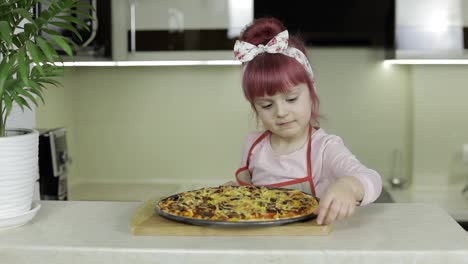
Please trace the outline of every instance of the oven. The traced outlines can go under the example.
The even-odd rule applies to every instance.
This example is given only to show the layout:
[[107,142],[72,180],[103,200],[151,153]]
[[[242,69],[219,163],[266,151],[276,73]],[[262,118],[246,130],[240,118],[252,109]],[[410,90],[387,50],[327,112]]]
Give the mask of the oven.
[[40,133],[39,138],[39,192],[41,200],[67,200],[68,193],[67,180],[68,168],[71,160],[68,154],[66,131],[66,128],[56,128],[52,129],[38,129]]

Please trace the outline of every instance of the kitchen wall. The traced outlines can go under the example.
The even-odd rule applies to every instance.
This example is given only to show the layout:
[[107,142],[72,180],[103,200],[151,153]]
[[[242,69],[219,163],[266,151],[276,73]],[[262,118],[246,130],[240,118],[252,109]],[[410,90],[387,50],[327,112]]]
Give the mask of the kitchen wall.
[[[73,161],[70,177],[71,184],[82,182],[112,182],[197,181],[224,182],[231,179],[238,165],[243,138],[248,131],[256,128],[255,120],[241,94],[239,66],[191,66],[187,67],[89,67],[67,68],[63,83],[65,88],[50,88],[47,93],[47,104],[36,109],[38,127],[68,126],[69,132],[69,145]],[[319,49],[310,49],[309,55],[316,74],[323,118],[321,124],[328,132],[338,134],[362,162],[379,171],[384,178],[401,175],[418,184],[435,184],[459,182],[468,177],[468,169],[461,163],[461,145],[468,142],[468,124],[465,117],[468,107],[464,101],[467,97],[468,66],[397,66],[385,67],[382,63],[384,55],[382,50],[362,49]],[[402,152],[401,171],[393,159],[395,151]]]
[[468,102],[468,66],[454,65],[442,66],[411,66],[411,86],[413,90],[414,112],[414,166],[413,177],[416,184],[422,186],[429,185],[442,186],[449,184],[468,183],[468,164],[462,162],[462,145],[468,143]]

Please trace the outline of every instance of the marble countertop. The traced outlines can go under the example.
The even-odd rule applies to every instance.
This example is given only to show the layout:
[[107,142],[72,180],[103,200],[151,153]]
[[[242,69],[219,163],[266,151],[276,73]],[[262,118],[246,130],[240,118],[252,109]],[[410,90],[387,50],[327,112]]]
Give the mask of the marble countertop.
[[[91,182],[72,185],[69,191],[69,200],[94,201],[144,201],[158,197],[164,197],[178,192],[200,188],[208,186],[218,186],[221,182],[208,182],[190,183],[164,182],[147,182],[139,183],[131,182],[117,183],[105,182],[99,183]],[[448,212],[452,217],[458,221],[468,221],[468,192],[462,195],[463,184],[455,184],[444,186],[409,186],[401,189],[395,188],[385,185],[384,187],[395,203],[423,203],[436,204]],[[386,202],[388,199],[384,199],[380,202]]]
[[359,208],[351,219],[335,223],[331,234],[327,236],[256,236],[252,237],[230,236],[223,237],[207,236],[133,236],[130,232],[130,218],[141,202],[41,201],[42,208],[34,219],[24,226],[14,229],[0,231],[0,259],[2,263],[58,263],[62,264],[87,263],[211,263],[222,259],[222,263],[399,263],[468,263],[468,234],[439,206],[428,204],[374,204]]
[[468,192],[462,194],[463,184],[452,184],[454,185],[438,186],[409,186],[405,188],[395,188],[385,187],[396,203],[432,203],[444,208],[456,221],[468,221]]

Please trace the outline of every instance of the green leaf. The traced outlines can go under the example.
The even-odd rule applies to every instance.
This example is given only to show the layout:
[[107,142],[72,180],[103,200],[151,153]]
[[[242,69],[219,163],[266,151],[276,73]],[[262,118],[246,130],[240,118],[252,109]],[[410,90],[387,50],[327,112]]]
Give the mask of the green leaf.
[[79,50],[80,46],[73,41],[74,40],[68,39],[67,38],[67,42],[71,45],[72,45],[74,50]]
[[19,85],[19,80],[11,78],[12,79],[7,79],[7,81],[5,83],[5,90],[11,91],[15,89],[15,87]]
[[47,83],[55,86],[56,87],[63,87],[63,86],[59,81],[49,78],[41,78],[36,81],[39,83]]
[[47,88],[44,84],[40,83],[38,83],[37,82],[38,86],[36,90],[42,94],[45,92],[43,91],[47,89]]
[[45,102],[44,98],[42,94],[42,87],[37,83],[33,81],[30,81],[31,87],[34,89],[31,89],[28,91],[34,94],[41,99],[42,103],[45,104]]
[[28,39],[30,35],[36,35],[36,31],[37,29],[30,23],[28,23],[24,25],[24,31],[28,35]]
[[27,57],[26,58],[25,48],[21,48],[18,53],[18,72],[21,79],[26,85],[28,82],[29,65]]
[[39,79],[37,79],[30,82],[34,83],[31,85],[31,89],[32,89],[42,94],[47,88],[44,84],[39,81]]
[[42,11],[40,17],[36,18],[36,23],[40,29],[41,28],[42,28],[43,25],[47,23],[47,19],[45,19],[45,16],[43,12],[47,12],[46,11]]
[[42,51],[49,61],[53,63],[55,62],[54,55],[56,52],[50,45],[46,40],[41,37],[38,36],[36,39],[37,42]]
[[24,111],[24,107],[25,105],[28,109],[32,110],[32,109],[27,101],[22,97],[17,95],[18,94],[13,94],[13,98],[16,103],[21,107],[22,111]]
[[[13,5],[20,1],[21,0],[12,0],[7,2],[6,1],[1,3],[0,2],[0,7],[4,6],[8,7],[15,6]],[[39,0],[42,1],[44,0]]]
[[32,58],[36,65],[35,65],[40,73],[42,74],[44,73],[41,66],[41,62],[43,61],[42,56],[42,54],[40,50],[34,43],[29,40],[26,43],[27,50],[28,50]]
[[65,29],[66,29],[72,32],[82,41],[82,37],[80,33],[76,30],[76,28],[71,25],[67,23],[54,21],[49,23],[60,28]]
[[93,16],[91,14],[83,12],[84,11],[74,10],[71,12],[74,14],[88,18],[91,20],[94,20]]
[[32,95],[25,89],[23,87],[17,86],[15,90],[17,93],[17,94],[21,95],[26,98],[27,98],[37,106],[38,106],[37,101],[34,97],[33,95]]
[[8,77],[9,73],[9,71],[10,67],[8,67],[9,65],[6,60],[2,60],[0,64],[0,95],[3,91],[4,84]]
[[18,47],[22,46],[21,42],[18,36],[14,36],[12,39],[13,44],[17,46]]
[[24,33],[25,31],[28,36],[34,35],[32,33],[35,31],[34,26],[30,23],[25,23],[23,29],[24,27]]
[[7,93],[6,92],[3,96],[3,98],[5,105],[6,111],[5,116],[8,116],[10,113],[12,109],[12,100],[9,94]]
[[50,36],[55,42],[57,44],[71,57],[73,57],[73,52],[71,48],[65,40],[61,36],[51,35]]
[[53,7],[55,8],[56,9],[62,10],[65,9],[68,5],[69,4],[67,0],[61,0],[63,1],[59,1],[55,3],[57,5]]
[[58,32],[47,28],[43,28],[45,29],[42,29],[43,31],[50,35],[57,35],[61,36],[62,35]]
[[[44,104],[44,92],[48,85],[61,86],[63,85],[53,77],[63,76],[64,66],[55,65],[55,62],[62,61],[61,57],[53,47],[59,47],[69,55],[73,57],[73,47],[77,46],[72,37],[65,37],[60,34],[62,30],[68,31],[82,41],[82,32],[91,30],[88,22],[79,19],[83,17],[93,21],[93,14],[88,10],[96,10],[90,5],[81,3],[81,0],[0,0],[0,98],[2,106],[3,115],[10,114],[15,103],[22,109],[31,107],[33,102],[36,106],[40,99]],[[44,6],[48,6],[47,10],[42,10],[38,17],[34,17],[33,8],[37,3],[45,3]],[[0,134],[5,125],[0,123]],[[15,34],[16,27],[23,30]],[[47,35],[47,39],[43,34],[41,32]]]
[[88,31],[90,30],[89,28],[84,21],[75,17],[71,16],[57,16],[57,18],[61,19],[70,23],[74,23],[82,27]]
[[9,92],[8,94],[12,101],[12,105],[15,101],[21,109],[23,111],[24,111],[24,107],[19,98],[15,92]]
[[38,28],[33,18],[32,17],[30,12],[23,8],[18,8],[13,10],[12,9],[12,13],[21,15],[20,16],[20,18],[22,18],[26,19],[31,22],[31,23],[34,27]]
[[22,47],[27,40],[30,39],[30,38],[27,32],[24,31],[19,33],[18,32],[17,36],[20,41],[21,44],[22,45],[17,47]]
[[34,80],[38,78],[44,77],[45,76],[49,76],[47,72],[44,70],[45,64],[37,65],[39,64],[34,64],[32,69],[31,70],[31,78]]
[[47,67],[44,67],[46,74],[49,77],[59,76],[63,76],[63,68],[65,67],[61,66],[49,65],[44,65]]
[[57,2],[51,2],[48,8],[48,9],[50,16],[51,17],[55,17],[57,14],[60,9],[61,11],[61,8],[59,7]]
[[[9,75],[9,69],[8,65],[4,59],[0,64],[0,101],[2,97],[2,96],[5,92],[6,88],[6,82]],[[0,117],[1,118],[2,118],[1,114]],[[1,108],[0,110],[1,112]]]
[[1,39],[0,44],[1,42],[1,41],[5,41],[9,47],[12,43],[12,41],[11,34],[12,30],[11,30],[10,26],[7,21],[0,21],[0,35]]
[[40,26],[41,28],[46,24],[48,23],[50,19],[54,17],[55,14],[52,11],[50,7],[46,10],[42,10],[39,16],[36,20],[41,22]]
[[95,12],[96,11],[94,7],[92,5],[82,2],[78,1],[77,0],[73,6],[76,7],[80,7],[85,9],[89,9]]

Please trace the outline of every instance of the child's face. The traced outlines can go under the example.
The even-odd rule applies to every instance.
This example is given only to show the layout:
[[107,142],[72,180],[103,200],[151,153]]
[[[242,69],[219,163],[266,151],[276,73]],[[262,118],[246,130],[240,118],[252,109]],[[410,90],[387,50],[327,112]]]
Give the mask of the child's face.
[[308,88],[306,84],[300,84],[289,89],[288,93],[278,93],[272,96],[257,97],[254,101],[254,105],[257,113],[265,128],[278,136],[286,138],[292,138],[303,135],[304,129],[308,129],[310,121],[311,115],[312,104]]

